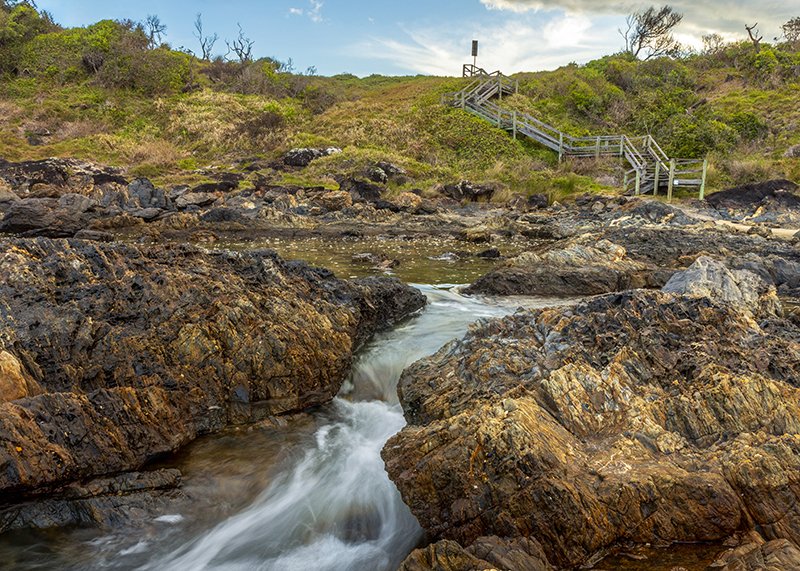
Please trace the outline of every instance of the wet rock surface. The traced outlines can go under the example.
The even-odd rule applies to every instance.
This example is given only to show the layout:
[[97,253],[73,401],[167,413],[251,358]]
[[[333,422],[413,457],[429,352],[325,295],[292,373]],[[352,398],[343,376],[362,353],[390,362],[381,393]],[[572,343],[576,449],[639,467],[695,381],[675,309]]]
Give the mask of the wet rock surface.
[[0,489],[4,503],[15,502],[21,493],[43,492],[65,483],[135,469],[159,454],[173,451],[199,436],[235,424],[248,423],[326,403],[334,396],[348,373],[354,351],[376,331],[387,327],[425,305],[423,294],[390,278],[373,278],[344,282],[325,270],[282,260],[272,251],[208,253],[190,246],[150,247],[38,238],[0,241],[0,366],[5,375],[0,400]]
[[[402,376],[398,390],[409,425],[385,445],[383,455],[391,478],[433,541],[445,541],[410,556],[407,569],[450,568],[437,562],[462,557],[468,569],[481,538],[492,536],[536,541],[553,567],[572,568],[593,560],[619,543],[721,542],[740,530],[756,530],[767,541],[800,542],[798,471],[800,467],[800,328],[784,318],[773,288],[753,274],[740,274],[702,259],[684,276],[674,276],[670,292],[637,290],[593,298],[571,307],[519,312],[511,317],[477,324],[464,339],[445,346],[437,355],[412,365]],[[795,547],[781,543],[774,556],[790,562]],[[528,569],[525,564],[511,564],[504,569]]]

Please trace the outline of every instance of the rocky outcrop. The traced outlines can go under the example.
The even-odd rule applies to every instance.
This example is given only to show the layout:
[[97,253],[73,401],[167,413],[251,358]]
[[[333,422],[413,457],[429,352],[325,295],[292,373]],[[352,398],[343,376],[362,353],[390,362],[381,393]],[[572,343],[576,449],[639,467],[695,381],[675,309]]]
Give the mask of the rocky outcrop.
[[532,295],[564,297],[599,294],[639,287],[651,287],[663,285],[664,276],[653,268],[628,258],[625,248],[606,240],[596,241],[596,237],[588,236],[567,242],[544,246],[540,250],[523,254],[504,263],[478,280],[464,291],[468,294],[509,295]]
[[507,540],[496,537],[481,537],[466,549],[454,541],[444,540],[413,552],[403,563],[398,571],[487,571],[493,569],[523,569],[527,571],[552,571],[553,567],[548,564],[542,548],[537,542],[523,538]]
[[288,151],[283,157],[283,161],[287,166],[300,167],[306,167],[312,162],[317,159],[342,152],[341,149],[334,147],[326,148],[299,148]]
[[[618,543],[721,542],[738,531],[757,529],[766,540],[800,541],[799,479],[800,460],[800,329],[772,311],[778,307],[774,291],[751,277],[713,270],[704,260],[692,270],[702,283],[691,275],[673,279],[671,289],[680,293],[638,290],[594,298],[571,307],[521,311],[505,319],[478,323],[465,337],[405,370],[398,390],[409,426],[388,442],[383,451],[387,471],[432,541],[454,541],[461,547],[441,543],[413,556],[423,562],[437,560],[437,551],[470,556],[481,538],[492,536],[538,541],[549,564],[561,569],[579,566]],[[509,565],[503,569],[528,569],[523,565]]]
[[441,194],[454,200],[461,201],[475,201],[482,198],[489,199],[493,196],[497,189],[494,185],[476,184],[469,181],[462,181],[458,183],[445,185],[439,189]]
[[756,540],[726,552],[710,567],[716,571],[779,571],[800,569],[800,548],[790,541],[783,539],[766,542],[755,534]]
[[18,239],[0,242],[0,361],[3,377],[0,410],[0,491],[7,500],[17,494],[80,479],[136,469],[158,454],[173,451],[202,434],[325,403],[336,394],[348,372],[353,352],[373,334],[425,305],[423,294],[394,280],[380,278],[344,282],[328,271],[284,261],[271,251],[209,253],[188,246],[142,247],[72,240]]
[[797,193],[799,185],[787,180],[781,179],[746,185],[725,190],[709,195],[706,201],[715,209],[727,219],[749,223],[764,224],[775,226],[795,225],[800,223],[800,197]]

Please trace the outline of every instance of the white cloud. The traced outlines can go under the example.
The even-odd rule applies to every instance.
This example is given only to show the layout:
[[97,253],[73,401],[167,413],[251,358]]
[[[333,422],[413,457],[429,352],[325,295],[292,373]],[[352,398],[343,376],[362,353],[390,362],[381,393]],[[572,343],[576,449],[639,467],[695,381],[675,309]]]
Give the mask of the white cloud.
[[290,16],[307,16],[312,22],[319,23],[323,21],[322,10],[324,6],[324,2],[321,0],[309,0],[310,7],[306,8],[295,7],[291,7],[288,12]]
[[481,52],[478,63],[487,70],[500,69],[507,73],[545,69],[575,61],[588,61],[604,51],[602,35],[592,34],[592,22],[583,15],[555,15],[543,22],[530,22],[511,19],[491,27],[476,25],[471,27],[455,26],[450,29],[432,28],[404,30],[406,37],[402,39],[374,38],[351,47],[350,52],[352,56],[365,56],[384,60],[410,72],[440,75],[460,75],[462,64],[471,61],[469,50],[472,39],[477,38],[481,41]]
[[[759,23],[764,36],[768,38],[778,35],[780,26],[796,14],[798,7],[795,0],[670,0],[668,4],[686,16],[682,25],[683,33],[698,38],[705,33],[714,32],[740,37],[745,35],[744,28],[745,24]],[[624,15],[660,2],[649,0],[479,0],[489,9],[518,13],[560,10],[575,14],[600,15]]]

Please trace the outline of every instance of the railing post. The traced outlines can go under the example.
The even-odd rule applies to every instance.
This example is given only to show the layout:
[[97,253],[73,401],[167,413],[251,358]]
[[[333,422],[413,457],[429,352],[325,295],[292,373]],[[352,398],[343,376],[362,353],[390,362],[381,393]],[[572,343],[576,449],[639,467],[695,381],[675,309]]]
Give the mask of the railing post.
[[500,77],[499,76],[497,82],[498,84],[499,100],[502,101],[503,95],[503,88],[502,81]]
[[461,108],[464,109],[466,108],[466,95],[463,91],[461,94]]
[[655,197],[658,193],[660,173],[660,167],[661,165],[660,160],[656,160],[654,180],[654,191],[653,193]]
[[513,111],[512,119],[513,139],[516,140],[517,138],[517,111]]
[[595,154],[595,158],[599,160],[600,152],[600,141],[601,139],[599,135],[596,140]]
[[675,172],[676,168],[676,164],[675,159],[670,159],[670,169],[668,187],[668,191],[667,196],[668,202],[672,202],[673,193]]
[[641,173],[637,168],[636,173],[636,179],[635,194],[637,197],[640,193],[641,185]]
[[559,163],[561,163],[563,159],[563,132],[559,132]]
[[628,180],[628,173],[627,170],[624,174],[623,187],[623,192],[627,192]]
[[704,199],[707,173],[708,165],[708,159],[706,158],[703,163],[702,177],[700,190],[699,197],[700,201]]

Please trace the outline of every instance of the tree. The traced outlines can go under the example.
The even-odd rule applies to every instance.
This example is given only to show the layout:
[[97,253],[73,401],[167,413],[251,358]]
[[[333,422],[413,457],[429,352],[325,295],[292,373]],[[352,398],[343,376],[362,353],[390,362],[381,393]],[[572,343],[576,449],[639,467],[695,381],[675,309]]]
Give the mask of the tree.
[[714,33],[713,33],[702,36],[703,48],[702,53],[705,55],[714,55],[722,52],[725,46],[725,39],[720,34]]
[[163,38],[166,34],[167,26],[161,23],[160,18],[156,15],[148,15],[143,25],[143,28],[148,39],[148,48],[153,49],[161,45]]
[[195,30],[194,37],[199,41],[201,48],[201,60],[211,61],[210,60],[214,46],[218,40],[218,34],[215,33],[210,36],[205,35],[202,20],[202,14],[198,12],[194,25]]
[[229,52],[233,52],[237,57],[241,63],[248,63],[253,61],[252,56],[254,41],[245,35],[241,26],[238,22],[237,24],[239,32],[237,38],[231,42],[226,41]]
[[781,28],[783,32],[783,35],[787,42],[793,46],[800,47],[800,17],[795,17],[784,24]]
[[630,15],[626,19],[627,28],[618,30],[625,40],[625,51],[637,58],[643,55],[645,60],[657,57],[666,56],[674,57],[680,53],[681,45],[672,34],[673,29],[682,21],[683,15],[675,11],[672,7],[666,5],[658,9],[652,6],[645,10],[636,12]]
[[757,28],[758,23],[753,24],[755,25],[749,26],[745,25],[745,28],[747,31],[750,39],[753,44],[756,53],[760,53],[761,48],[760,44],[763,39],[763,36],[759,35],[759,32]]

